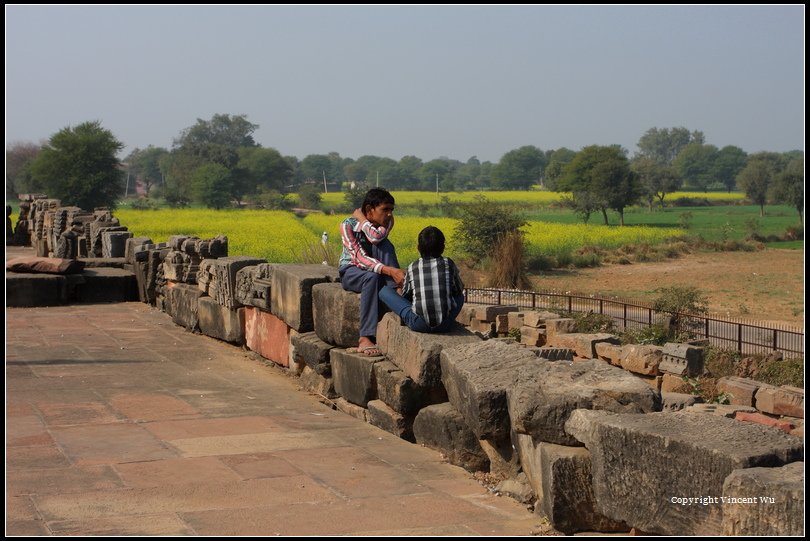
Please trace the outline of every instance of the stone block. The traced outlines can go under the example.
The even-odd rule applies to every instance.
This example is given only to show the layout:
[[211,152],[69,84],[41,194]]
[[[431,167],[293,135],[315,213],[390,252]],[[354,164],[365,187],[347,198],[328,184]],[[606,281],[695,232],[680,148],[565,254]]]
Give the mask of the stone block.
[[702,398],[689,394],[669,392],[661,392],[662,402],[662,411],[679,411],[698,403],[702,402]]
[[508,305],[471,305],[473,312],[473,319],[476,319],[480,321],[493,322],[495,321],[497,315],[504,314],[511,312],[515,312],[519,310],[518,306]]
[[105,302],[126,302],[138,300],[138,292],[137,283],[134,272],[119,268],[105,267],[87,268],[82,272],[83,283],[76,285],[75,297],[78,302],[94,303]]
[[577,333],[551,334],[547,326],[547,345],[554,347],[560,347],[573,349],[576,355],[583,358],[592,359],[597,358],[595,347],[597,343],[603,343],[620,344],[619,340],[616,336],[605,333],[593,333],[595,334]]
[[596,357],[615,366],[621,366],[623,349],[621,345],[605,342],[600,342],[595,345],[595,349]]
[[545,319],[545,321],[547,340],[551,340],[552,336],[576,332],[576,320],[569,318],[564,318],[550,319]]
[[757,391],[755,397],[755,406],[758,410],[768,413],[778,415],[783,415],[800,418],[804,418],[804,390],[799,388],[787,386],[778,387],[766,386],[762,386]]
[[794,425],[788,422],[772,418],[760,413],[737,412],[734,418],[739,421],[758,423],[760,425],[773,427],[783,431],[784,432],[789,434],[795,427]]
[[507,390],[512,387],[516,371],[530,363],[542,363],[533,352],[494,341],[465,344],[441,350],[441,379],[446,389],[450,403],[458,410],[479,439],[497,439],[507,437],[510,432],[507,404]]
[[664,373],[662,376],[661,392],[665,392],[684,393],[689,391],[688,386],[682,376],[678,376],[671,374]]
[[210,297],[200,297],[198,303],[198,322],[200,330],[203,334],[228,342],[239,344],[244,343],[244,333],[245,321],[243,309],[230,309],[223,306]]
[[315,284],[340,281],[337,269],[323,265],[309,264],[296,264],[286,265],[278,264],[272,266],[271,291],[271,312],[283,320],[292,328],[299,332],[308,332],[314,330],[312,300],[312,288]]
[[481,339],[468,330],[459,325],[445,333],[418,333],[401,324],[400,318],[392,313],[386,313],[378,326],[377,342],[380,349],[389,359],[417,384],[424,387],[436,387],[440,385],[442,379],[440,362],[440,353],[444,349],[467,343],[480,343]]
[[738,412],[746,412],[751,413],[756,412],[755,408],[746,406],[726,404],[702,403],[697,403],[693,405],[685,407],[683,411],[686,413],[697,414],[708,414],[733,419]]
[[529,311],[524,313],[523,323],[525,326],[536,327],[545,326],[547,320],[552,319],[556,320],[561,319],[559,315],[552,312],[544,311]]
[[469,328],[470,331],[479,333],[490,336],[495,336],[495,324],[496,323],[474,319],[470,321]]
[[199,300],[202,296],[202,292],[198,290],[196,286],[182,283],[176,283],[166,290],[166,295],[167,313],[171,314],[173,322],[192,331],[199,330],[199,318],[198,314],[199,306]]
[[413,429],[413,416],[404,416],[391,408],[381,400],[370,400],[367,406],[370,424],[389,432],[402,439],[409,441],[414,442]]
[[483,440],[479,440],[479,444],[489,459],[490,463],[489,472],[494,476],[503,479],[513,478],[517,476],[520,471],[520,462],[519,455],[514,448],[510,436],[504,436]]
[[500,314],[496,316],[495,323],[495,330],[498,335],[505,335],[510,331],[509,325],[508,314]]
[[558,348],[545,346],[537,349],[536,352],[539,358],[551,361],[572,361],[574,357],[574,351],[569,348]]
[[357,405],[350,402],[341,397],[334,399],[333,403],[338,410],[355,418],[368,423],[370,419],[368,409],[362,406]]
[[322,376],[327,377],[331,377],[330,351],[335,347],[320,339],[315,332],[310,332],[295,335],[291,337],[290,342],[291,352],[294,360],[305,364],[313,371]]
[[804,536],[804,462],[795,462],[781,467],[751,468],[734,470],[724,481],[722,494],[724,498],[751,498],[742,500],[743,503],[727,503],[723,505],[722,534],[728,536]]
[[245,307],[245,341],[248,348],[253,351],[281,366],[287,367],[289,363],[289,328],[284,321],[270,313],[254,307]]
[[417,443],[441,452],[450,463],[461,467],[471,472],[482,471],[489,471],[489,459],[481,447],[475,435],[467,425],[462,416],[450,403],[446,402],[439,404],[428,406],[420,410],[415,419],[413,426],[414,435]]
[[63,298],[67,277],[62,275],[21,273],[6,272],[5,282],[6,286],[6,307],[15,307],[56,306],[63,304]]
[[538,328],[527,326],[520,327],[521,336],[520,343],[531,346],[544,346],[546,343],[546,333],[545,328]]
[[524,324],[523,322],[526,312],[510,312],[506,314],[507,320],[507,324],[508,330],[515,329],[520,329]]
[[662,350],[662,359],[659,368],[660,371],[677,375],[693,377],[702,375],[704,366],[704,348],[682,343],[666,343]]
[[330,360],[336,392],[349,402],[366,408],[369,401],[377,398],[377,389],[376,380],[373,368],[375,364],[384,360],[383,356],[373,357],[358,353],[350,353],[342,349],[331,349],[330,354]]
[[596,511],[592,483],[590,454],[585,448],[564,446],[541,442],[536,444],[530,435],[517,434],[515,447],[519,454],[521,464],[536,497],[535,512],[545,516],[555,529],[569,535],[581,531],[615,532],[629,530],[625,524],[608,519]]
[[634,345],[627,345],[622,348],[621,367],[626,370],[638,374],[654,376],[659,375],[658,367],[662,359],[662,348],[654,345]]
[[147,237],[128,237],[125,242],[125,246],[124,257],[128,264],[132,264],[136,261],[135,252],[136,254],[136,249],[145,245],[154,245],[152,239]]
[[668,535],[718,535],[723,532],[721,505],[686,505],[675,499],[696,496],[716,496],[722,494],[725,478],[737,469],[767,466],[778,466],[799,460],[803,457],[803,444],[795,438],[776,430],[751,423],[744,423],[713,415],[696,415],[683,412],[664,412],[641,415],[577,409],[570,417],[565,426],[567,432],[582,442],[591,453],[593,484],[597,511],[612,519],[621,521],[646,532]]
[[110,231],[108,230],[101,233],[102,247],[102,257],[109,258],[116,258],[125,256],[127,240],[134,235],[128,231]]
[[474,317],[475,311],[475,305],[469,304],[464,304],[461,309],[457,317],[456,316],[456,321],[462,325],[469,326],[471,322]]
[[[385,360],[374,364],[374,369],[379,399],[395,411],[403,415],[415,415],[427,400],[428,394],[424,388],[419,386],[392,362]],[[443,401],[446,401],[446,392]]]
[[757,391],[764,384],[750,379],[733,376],[721,377],[717,382],[717,390],[725,394],[728,398],[731,404],[749,406],[754,406],[754,398]]
[[574,410],[582,408],[628,413],[645,413],[661,410],[660,395],[635,376],[601,361],[594,359],[572,364],[539,361],[517,368],[514,375],[514,382],[507,390],[509,415],[513,430],[518,433],[531,435],[537,443],[542,441],[564,445],[580,445],[578,441],[564,431],[564,424]]
[[[201,282],[202,276],[206,271],[211,274],[208,294],[220,304],[229,308],[234,308],[244,305],[237,297],[237,274],[241,269],[266,263],[266,260],[247,256],[229,256],[216,259],[206,259],[202,261],[198,275],[198,283]],[[206,267],[202,266],[207,263]]]
[[318,337],[325,342],[344,348],[357,346],[359,339],[360,318],[360,294],[344,290],[340,283],[320,283],[312,286],[313,310],[314,330]]
[[299,379],[299,383],[304,390],[331,400],[337,398],[338,395],[334,388],[334,382],[332,378],[320,375],[307,366],[304,366]]
[[663,376],[649,376],[637,374],[635,376],[641,381],[642,381],[648,385],[653,389],[660,392],[663,379]]

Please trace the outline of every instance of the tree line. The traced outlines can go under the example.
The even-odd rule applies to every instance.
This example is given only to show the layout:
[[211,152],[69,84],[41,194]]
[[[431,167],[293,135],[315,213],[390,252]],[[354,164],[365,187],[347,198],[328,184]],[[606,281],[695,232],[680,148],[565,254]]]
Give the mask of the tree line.
[[735,146],[718,147],[706,143],[704,133],[683,128],[651,128],[638,140],[638,150],[632,158],[620,145],[590,145],[578,151],[565,148],[544,151],[530,144],[505,153],[497,163],[470,158],[465,162],[443,156],[426,162],[410,154],[397,160],[381,156],[342,157],[336,152],[309,155],[301,159],[258,144],[252,135],[259,126],[249,121],[246,115],[215,114],[210,120],[199,119],[175,138],[170,149],[153,146],[134,150],[120,162],[116,157],[124,145],[96,121],[62,129],[43,144],[15,143],[6,147],[6,193],[43,192],[81,207],[112,206],[137,179],[149,195],[163,197],[170,205],[183,206],[193,201],[218,209],[250,199],[272,206],[284,200],[284,193],[300,192],[303,199],[324,190],[380,185],[392,190],[464,191],[475,190],[525,190],[535,186],[570,193],[567,202],[586,222],[593,213],[601,214],[607,224],[607,209],[616,210],[623,224],[624,209],[643,200],[651,208],[656,201],[663,206],[666,194],[683,189],[698,191],[742,189],[763,210],[767,201],[793,205],[802,217],[804,196],[803,151],[748,153]]

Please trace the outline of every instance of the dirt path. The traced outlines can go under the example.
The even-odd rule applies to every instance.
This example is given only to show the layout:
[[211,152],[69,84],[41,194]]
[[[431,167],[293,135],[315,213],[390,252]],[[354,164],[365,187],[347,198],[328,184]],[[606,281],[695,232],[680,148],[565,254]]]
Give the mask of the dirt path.
[[[712,314],[744,319],[754,322],[776,322],[803,328],[804,306],[804,252],[796,250],[768,249],[760,252],[724,252],[696,253],[663,262],[605,266],[596,268],[547,271],[532,279],[536,289],[566,291],[647,301],[657,296],[656,289],[671,286],[694,286],[704,291],[709,299],[709,309]],[[474,277],[465,273],[465,284],[468,275],[473,282]]]
[[637,263],[629,265],[614,265],[591,269],[579,269],[545,273],[534,280],[537,288],[600,294],[639,300],[648,300],[656,296],[658,288],[672,286],[695,286],[708,294],[710,313],[759,321],[781,322],[795,326],[803,326],[804,298],[804,255],[802,251],[770,249],[761,252],[725,252],[691,254],[680,258],[657,263]]

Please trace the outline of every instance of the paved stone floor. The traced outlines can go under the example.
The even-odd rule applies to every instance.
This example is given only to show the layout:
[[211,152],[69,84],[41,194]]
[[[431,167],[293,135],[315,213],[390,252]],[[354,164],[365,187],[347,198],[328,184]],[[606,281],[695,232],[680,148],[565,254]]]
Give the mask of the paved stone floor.
[[324,405],[303,390],[279,368],[268,367],[248,351],[181,329],[165,314],[145,304],[135,302],[42,308],[6,308],[6,535],[528,535],[543,530],[542,520],[512,499],[491,494],[462,469],[443,462],[438,452],[411,444]]

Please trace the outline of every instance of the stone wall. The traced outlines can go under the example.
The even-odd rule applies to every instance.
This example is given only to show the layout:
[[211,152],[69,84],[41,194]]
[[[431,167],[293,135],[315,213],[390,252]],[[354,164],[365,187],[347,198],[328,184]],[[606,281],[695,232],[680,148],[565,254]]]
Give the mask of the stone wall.
[[[107,257],[120,250],[136,281],[139,298],[166,311],[179,326],[245,347],[300,377],[301,386],[331,402],[337,408],[407,440],[439,450],[453,464],[503,480],[504,493],[519,494],[563,534],[584,531],[626,532],[632,529],[665,535],[803,534],[803,442],[804,390],[771,386],[739,378],[723,378],[718,385],[732,399],[730,405],[694,404],[694,397],[671,392],[687,378],[703,372],[703,349],[697,344],[668,344],[663,347],[620,344],[615,335],[574,333],[573,321],[550,312],[524,311],[508,306],[464,306],[455,329],[442,335],[410,332],[393,313],[386,314],[379,323],[377,339],[382,355],[373,358],[346,349],[356,343],[359,324],[358,295],[343,290],[335,269],[319,265],[284,265],[247,257],[228,257],[226,238],[172,237],[167,246],[156,245],[149,239],[132,237],[106,213],[98,213],[87,228],[86,245],[92,249],[98,238]],[[53,230],[72,220],[48,200],[33,200],[28,224],[42,223],[41,231],[32,225],[31,239],[50,251],[58,241]],[[503,336],[516,327],[521,330],[520,341]],[[754,498],[757,505],[739,503]]]

